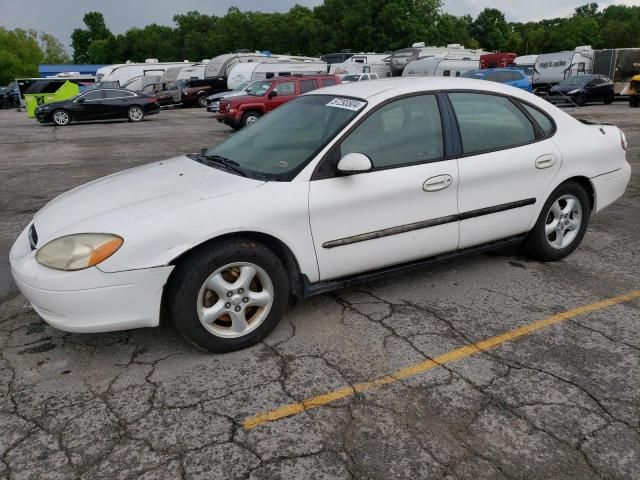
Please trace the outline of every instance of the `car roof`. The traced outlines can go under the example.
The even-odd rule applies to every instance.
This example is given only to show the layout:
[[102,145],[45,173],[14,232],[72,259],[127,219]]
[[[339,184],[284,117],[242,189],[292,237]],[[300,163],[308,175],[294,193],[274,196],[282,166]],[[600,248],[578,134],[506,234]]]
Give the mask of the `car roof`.
[[495,82],[479,82],[475,78],[452,77],[395,77],[369,81],[369,82],[342,83],[338,85],[308,92],[304,95],[320,95],[327,94],[354,97],[368,100],[374,98],[381,101],[400,95],[421,92],[448,90],[469,90],[489,92],[521,97],[523,90]]
[[298,79],[304,80],[307,79],[330,78],[338,78],[334,75],[324,74],[319,74],[315,75],[302,75],[280,76],[272,78],[263,79],[263,81],[288,81]]

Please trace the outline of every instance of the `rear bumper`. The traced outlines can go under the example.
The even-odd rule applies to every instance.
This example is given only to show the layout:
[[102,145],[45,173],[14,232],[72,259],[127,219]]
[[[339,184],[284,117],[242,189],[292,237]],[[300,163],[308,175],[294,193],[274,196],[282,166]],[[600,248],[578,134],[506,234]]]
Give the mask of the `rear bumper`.
[[42,266],[35,260],[35,253],[30,250],[26,228],[15,242],[10,253],[11,271],[18,288],[31,304],[36,312],[48,323],[54,327],[65,331],[87,333],[113,331],[144,327],[153,327],[159,324],[161,301],[164,286],[174,267],[170,266],[113,273],[105,273],[95,267],[79,271],[71,272],[59,271]]
[[596,204],[594,210],[597,213],[601,211],[623,195],[630,180],[631,174],[631,167],[628,162],[625,162],[623,167],[619,170],[595,177],[590,179],[595,189]]

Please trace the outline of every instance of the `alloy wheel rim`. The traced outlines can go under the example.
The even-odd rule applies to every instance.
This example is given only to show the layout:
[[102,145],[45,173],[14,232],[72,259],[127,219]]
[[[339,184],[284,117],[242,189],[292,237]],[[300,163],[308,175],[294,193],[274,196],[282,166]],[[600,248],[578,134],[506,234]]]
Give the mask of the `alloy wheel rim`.
[[247,125],[250,125],[254,123],[258,120],[258,117],[254,115],[250,115],[252,116],[248,116],[246,122]]
[[197,312],[201,323],[208,332],[218,337],[225,338],[240,338],[257,329],[264,321],[268,315],[273,305],[274,293],[273,285],[269,276],[262,268],[254,264],[245,262],[233,262],[218,269],[206,279],[200,289],[197,299]]
[[130,116],[132,120],[136,121],[141,119],[142,117],[142,111],[140,108],[136,107],[135,107],[130,110]]
[[68,123],[68,114],[65,113],[67,112],[56,112],[54,115],[54,119],[57,124],[63,125],[67,123]]
[[579,233],[582,222],[582,206],[578,198],[573,195],[568,194],[560,197],[552,204],[547,214],[545,225],[545,236],[550,246],[556,249],[563,249],[571,245]]

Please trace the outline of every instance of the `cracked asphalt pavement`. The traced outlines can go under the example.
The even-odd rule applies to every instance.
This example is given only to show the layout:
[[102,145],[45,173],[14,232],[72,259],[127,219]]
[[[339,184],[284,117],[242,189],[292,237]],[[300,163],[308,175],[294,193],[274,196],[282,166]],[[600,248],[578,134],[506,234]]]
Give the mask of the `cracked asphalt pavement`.
[[640,479],[640,299],[634,299],[587,312],[476,354],[273,421],[246,428],[248,418],[391,374],[469,345],[571,309],[640,289],[640,115],[623,103],[568,111],[575,115],[620,125],[628,136],[633,175],[625,197],[593,219],[582,246],[566,260],[548,265],[526,259],[516,248],[459,260],[432,268],[298,302],[262,345],[226,355],[204,354],[183,341],[171,326],[103,334],[68,334],[47,326],[18,294],[11,280],[7,259],[10,245],[38,209],[61,192],[103,175],[219,142],[231,132],[201,109],[171,110],[138,124],[119,122],[86,124],[60,128],[41,126],[16,111],[0,111],[0,478],[21,479],[351,479]]

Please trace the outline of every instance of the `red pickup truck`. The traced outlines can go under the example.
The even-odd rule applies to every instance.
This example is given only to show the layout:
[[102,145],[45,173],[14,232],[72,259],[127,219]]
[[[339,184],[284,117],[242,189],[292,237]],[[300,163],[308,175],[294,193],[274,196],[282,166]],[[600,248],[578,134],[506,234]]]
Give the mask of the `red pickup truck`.
[[281,77],[270,79],[265,79],[262,84],[257,84],[251,89],[251,94],[220,101],[217,117],[218,121],[226,124],[237,130],[253,123],[260,117],[302,94],[320,88],[340,84],[340,79],[333,75],[306,75],[302,76]]

